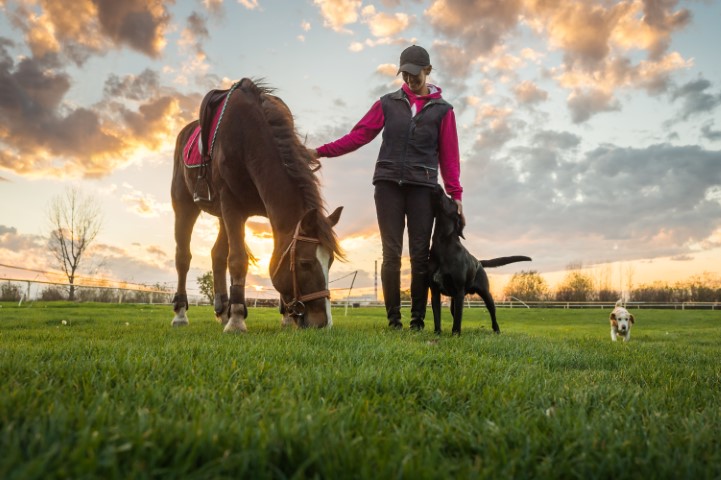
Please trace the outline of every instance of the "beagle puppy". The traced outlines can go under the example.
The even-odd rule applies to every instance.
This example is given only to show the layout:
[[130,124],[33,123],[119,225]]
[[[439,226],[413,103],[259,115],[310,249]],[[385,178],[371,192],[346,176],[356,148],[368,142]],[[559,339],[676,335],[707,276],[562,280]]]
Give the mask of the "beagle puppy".
[[634,316],[628,312],[628,310],[622,306],[622,300],[617,301],[614,309],[610,314],[609,319],[611,328],[610,333],[612,341],[617,341],[617,336],[622,336],[625,342],[630,340],[630,333],[631,327],[635,322]]

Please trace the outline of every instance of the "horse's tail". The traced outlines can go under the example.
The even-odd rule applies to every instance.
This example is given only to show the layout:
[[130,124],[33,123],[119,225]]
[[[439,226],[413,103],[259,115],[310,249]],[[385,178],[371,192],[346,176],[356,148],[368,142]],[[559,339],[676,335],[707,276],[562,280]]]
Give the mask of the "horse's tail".
[[245,242],[244,247],[248,260],[249,264],[256,266],[258,265],[258,261],[257,257],[254,256],[249,247],[247,243],[246,244]]
[[487,260],[480,260],[480,264],[485,268],[493,268],[503,266],[512,263],[520,262],[525,261],[532,261],[531,257],[523,256],[509,256],[505,257],[501,257]]

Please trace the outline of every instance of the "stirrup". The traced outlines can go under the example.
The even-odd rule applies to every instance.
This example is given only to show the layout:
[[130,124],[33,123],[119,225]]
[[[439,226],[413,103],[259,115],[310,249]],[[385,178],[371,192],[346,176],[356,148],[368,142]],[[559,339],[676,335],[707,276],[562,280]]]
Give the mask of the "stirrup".
[[195,203],[208,203],[212,202],[213,198],[212,192],[210,186],[209,182],[204,178],[199,178],[196,183],[193,199]]

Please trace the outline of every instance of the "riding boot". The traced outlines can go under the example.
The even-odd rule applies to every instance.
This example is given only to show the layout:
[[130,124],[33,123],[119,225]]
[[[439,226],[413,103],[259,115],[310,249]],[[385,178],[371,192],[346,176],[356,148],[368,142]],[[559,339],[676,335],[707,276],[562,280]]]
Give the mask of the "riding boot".
[[422,330],[424,327],[424,322],[428,298],[428,293],[429,287],[428,282],[427,273],[423,272],[424,273],[413,273],[411,277],[411,286],[410,290],[411,298],[411,315],[410,328],[414,330]]
[[401,315],[400,282],[400,271],[393,270],[393,271],[381,268],[381,280],[385,306],[390,327],[399,329],[402,328]]

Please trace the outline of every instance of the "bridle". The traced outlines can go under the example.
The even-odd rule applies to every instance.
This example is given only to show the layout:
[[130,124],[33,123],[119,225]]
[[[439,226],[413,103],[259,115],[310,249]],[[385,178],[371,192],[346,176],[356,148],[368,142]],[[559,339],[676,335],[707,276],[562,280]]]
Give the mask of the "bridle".
[[300,230],[301,222],[299,221],[295,229],[291,242],[281,256],[272,274],[271,278],[276,276],[285,257],[289,255],[289,266],[292,278],[293,292],[293,297],[291,301],[286,304],[281,295],[281,301],[289,315],[296,317],[301,317],[305,312],[305,302],[325,298],[330,298],[330,291],[326,289],[312,293],[300,295],[298,285],[295,261],[297,243],[302,242],[314,244],[321,244],[320,240],[316,238],[300,235]]

